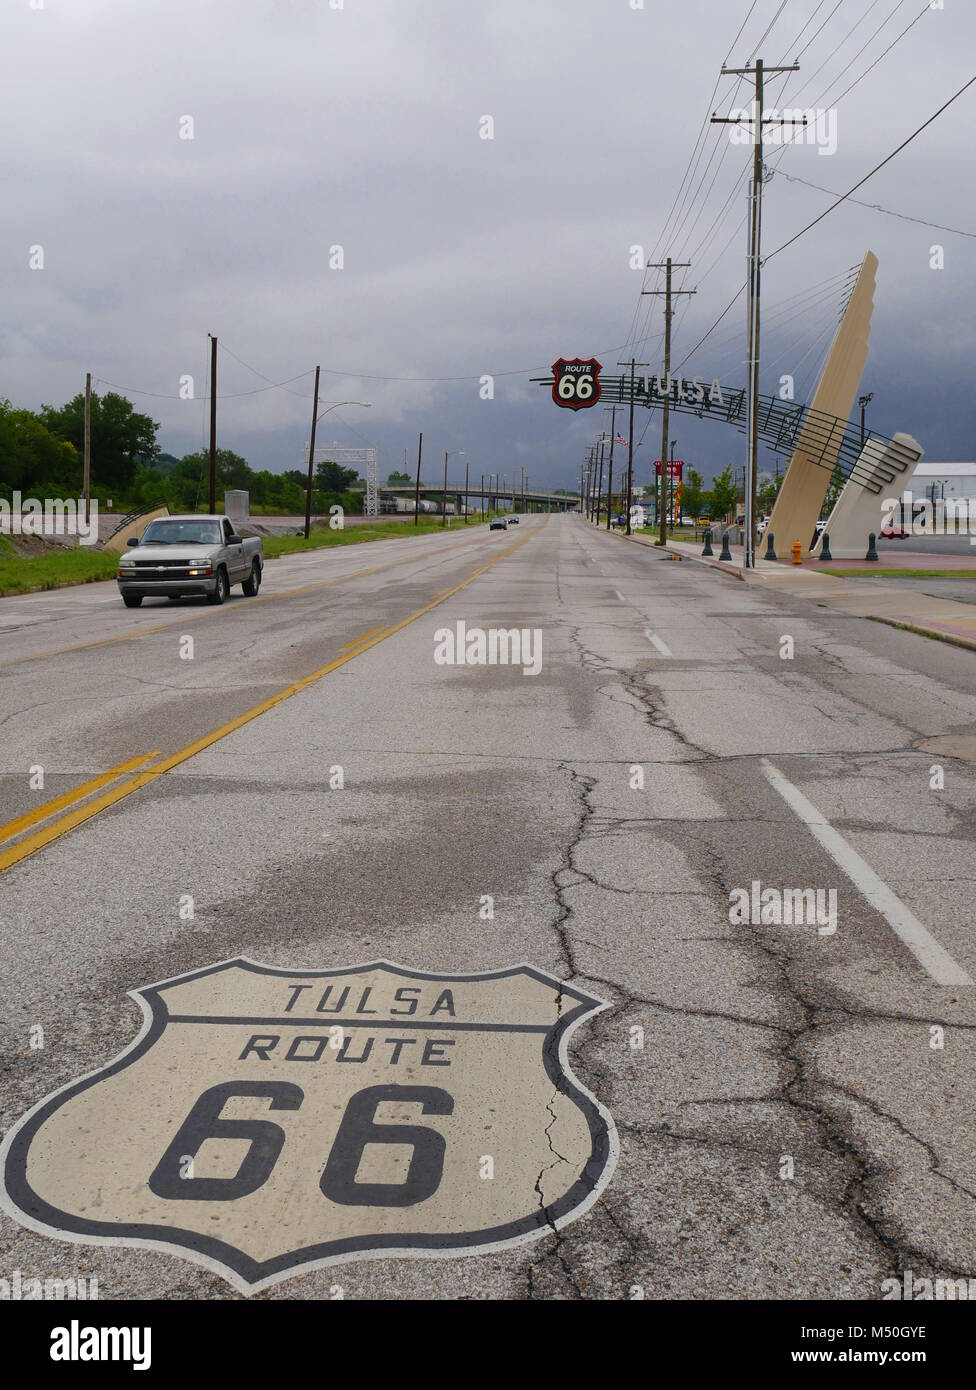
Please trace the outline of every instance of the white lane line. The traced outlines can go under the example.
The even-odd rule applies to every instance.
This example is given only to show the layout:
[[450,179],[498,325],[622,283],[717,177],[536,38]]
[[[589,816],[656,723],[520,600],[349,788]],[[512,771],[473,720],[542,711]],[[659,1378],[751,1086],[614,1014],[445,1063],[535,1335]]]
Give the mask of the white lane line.
[[672,652],[665,642],[649,629],[645,629],[645,635],[649,641],[657,650],[663,656],[668,657],[672,656]]
[[924,925],[878,876],[866,862],[813,805],[783,774],[765,758],[760,762],[765,776],[772,786],[804,823],[816,839],[869,903],[878,910],[898,937],[937,983],[946,986],[973,985],[973,979],[956,963]]

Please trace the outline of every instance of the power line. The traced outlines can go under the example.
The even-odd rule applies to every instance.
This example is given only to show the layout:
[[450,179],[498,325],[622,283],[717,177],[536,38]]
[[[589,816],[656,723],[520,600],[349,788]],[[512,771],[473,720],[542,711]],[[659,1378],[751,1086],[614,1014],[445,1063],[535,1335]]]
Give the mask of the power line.
[[[967,231],[904,214],[885,208],[878,204],[872,204],[849,197],[849,201],[859,206],[902,220],[929,227],[937,230],[949,232],[970,238],[976,238],[976,232]],[[814,190],[836,198],[841,197],[836,192],[795,176],[779,171],[784,178],[791,182],[798,183]]]
[[850,189],[821,214],[763,259],[763,265],[791,245],[824,219],[910,144],[963,94],[976,83],[975,75],[893,151]]

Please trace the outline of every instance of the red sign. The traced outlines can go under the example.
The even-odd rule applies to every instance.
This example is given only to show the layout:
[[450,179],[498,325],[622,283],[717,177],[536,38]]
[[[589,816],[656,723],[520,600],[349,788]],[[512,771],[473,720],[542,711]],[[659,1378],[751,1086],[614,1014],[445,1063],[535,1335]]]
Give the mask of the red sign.
[[[674,460],[668,460],[668,476],[673,478],[676,477],[680,479],[683,473],[684,461]],[[657,478],[661,476],[662,460],[656,460],[654,465]]]
[[601,394],[599,375],[602,367],[596,358],[582,359],[577,357],[573,359],[559,358],[553,365],[554,380],[552,388],[552,397],[557,406],[574,410],[591,407],[599,401]]

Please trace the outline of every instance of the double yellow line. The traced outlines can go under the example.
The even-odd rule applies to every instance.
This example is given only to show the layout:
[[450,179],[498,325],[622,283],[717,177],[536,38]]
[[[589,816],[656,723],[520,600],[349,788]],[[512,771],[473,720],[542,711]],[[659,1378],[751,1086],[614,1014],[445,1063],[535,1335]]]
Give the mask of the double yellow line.
[[[431,601],[399,622],[388,627],[372,629],[341,648],[345,653],[173,754],[161,758],[158,752],[135,757],[67,793],[0,827],[0,845],[11,839],[16,841],[0,852],[0,874],[44,847],[244,726],[408,626],[469,585],[540,532],[548,522],[548,517],[541,527],[533,530],[458,583],[436,594]],[[130,771],[135,774],[126,780],[117,781]],[[24,835],[36,825],[41,826],[32,833]],[[104,787],[109,788],[98,795],[92,795]]]

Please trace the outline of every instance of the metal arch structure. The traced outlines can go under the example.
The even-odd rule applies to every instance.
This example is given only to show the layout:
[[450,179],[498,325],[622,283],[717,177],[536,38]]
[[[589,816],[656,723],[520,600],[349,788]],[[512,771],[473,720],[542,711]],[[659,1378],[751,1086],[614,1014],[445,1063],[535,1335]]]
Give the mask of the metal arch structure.
[[[761,394],[758,398],[758,434],[773,452],[791,457],[801,437],[810,461],[843,479],[853,481],[868,492],[879,494],[902,473],[914,466],[917,456],[898,440],[872,430],[864,437],[883,446],[884,466],[863,463],[860,429],[848,421],[796,402]],[[676,377],[667,382],[655,375],[645,374],[634,379],[633,405],[653,410],[669,399],[669,410],[730,425],[741,433],[746,432],[748,399],[745,388],[729,388],[714,380],[709,384],[697,377],[693,383]],[[629,372],[618,376],[602,377],[602,404],[630,404],[631,394]],[[531,378],[533,382],[552,389],[554,376]]]
[[[354,447],[340,446],[335,442],[330,446],[316,446],[313,465],[320,462],[333,462],[343,467],[355,467],[365,480],[364,515],[372,517],[379,517],[378,455],[374,447]],[[305,448],[305,467],[308,468],[308,444]]]

